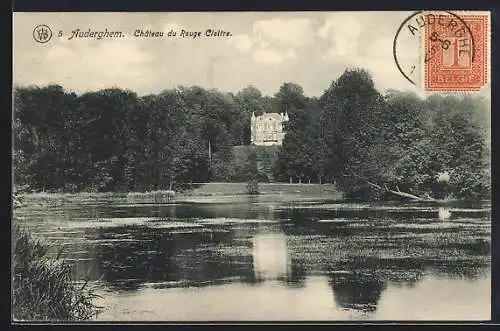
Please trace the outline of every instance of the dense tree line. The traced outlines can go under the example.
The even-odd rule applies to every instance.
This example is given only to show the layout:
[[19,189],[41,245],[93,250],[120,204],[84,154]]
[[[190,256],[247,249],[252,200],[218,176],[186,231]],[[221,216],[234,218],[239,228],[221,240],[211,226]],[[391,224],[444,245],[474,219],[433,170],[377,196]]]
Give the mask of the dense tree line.
[[[488,196],[490,187],[489,144],[485,135],[488,130],[489,103],[479,96],[461,95],[433,95],[423,100],[411,92],[387,91],[384,95],[375,89],[372,77],[364,70],[354,69],[345,71],[324,93],[319,100],[309,99],[304,103],[302,91],[297,87],[293,88],[294,98],[288,95],[286,99],[295,101],[286,104],[292,114],[287,135],[275,169],[277,177],[285,181],[287,176],[320,182],[324,180],[334,182],[348,196],[364,199],[382,198],[387,195],[395,197],[393,193],[405,192],[420,198],[480,198]],[[286,89],[286,83],[279,92]]]
[[66,92],[61,86],[52,85],[45,87],[16,87],[14,93],[14,152],[15,184],[26,185],[35,190],[90,191],[102,191],[149,190],[175,188],[194,182],[242,180],[247,177],[248,169],[241,169],[238,174],[231,168],[232,146],[250,144],[250,117],[253,111],[257,114],[273,109],[273,98],[262,96],[259,90],[251,86],[243,89],[235,95],[196,87],[182,87],[165,91],[156,95],[137,96],[134,92],[115,88],[86,93],[81,95]]
[[[16,184],[29,186],[32,190],[89,191],[140,191],[171,188],[176,189],[194,182],[257,180],[258,162],[254,153],[249,153],[247,166],[234,167],[233,146],[250,144],[250,117],[253,112],[288,112],[290,120],[286,126],[287,134],[274,164],[265,166],[272,169],[274,180],[289,182],[334,182],[348,195],[366,198],[380,197],[389,190],[399,190],[422,196],[483,197],[489,193],[489,152],[484,133],[488,105],[480,97],[462,96],[433,96],[423,99],[409,92],[389,91],[383,94],[376,90],[369,74],[363,69],[346,70],[319,98],[306,97],[300,85],[285,82],[274,96],[263,96],[257,88],[249,86],[234,94],[192,86],[166,90],[158,94],[139,96],[128,90],[113,88],[78,95],[66,91],[59,85],[18,87],[14,91],[14,171]],[[449,181],[437,181],[438,176],[445,173],[449,176]]]

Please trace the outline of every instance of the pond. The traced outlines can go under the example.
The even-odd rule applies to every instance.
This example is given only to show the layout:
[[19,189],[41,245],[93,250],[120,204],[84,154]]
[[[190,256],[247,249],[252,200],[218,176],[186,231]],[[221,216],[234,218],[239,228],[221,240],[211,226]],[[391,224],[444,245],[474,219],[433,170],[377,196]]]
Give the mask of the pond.
[[362,204],[315,198],[264,195],[255,197],[247,196],[192,198],[170,204],[138,204],[123,198],[79,199],[29,201],[29,205],[16,212],[15,219],[50,244],[53,253],[64,247],[62,256],[74,263],[76,276],[81,280],[88,279],[102,297],[98,303],[106,308],[96,319],[100,321],[295,321],[404,320],[489,320],[491,295],[490,205],[485,203],[439,205],[435,204],[395,203]]

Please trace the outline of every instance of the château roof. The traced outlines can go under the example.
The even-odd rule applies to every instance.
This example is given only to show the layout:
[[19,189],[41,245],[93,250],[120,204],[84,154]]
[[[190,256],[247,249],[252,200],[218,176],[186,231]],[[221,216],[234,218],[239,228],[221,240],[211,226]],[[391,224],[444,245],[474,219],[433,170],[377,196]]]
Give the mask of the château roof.
[[[256,117],[257,119],[262,120],[273,119],[277,121],[281,121],[285,120],[286,121],[288,120],[288,116],[286,113],[282,114],[276,113],[264,113],[261,115]],[[253,113],[252,116],[255,116]]]
[[282,120],[282,118],[280,114],[276,113],[264,113],[261,115],[262,119],[265,119],[272,118],[276,120]]

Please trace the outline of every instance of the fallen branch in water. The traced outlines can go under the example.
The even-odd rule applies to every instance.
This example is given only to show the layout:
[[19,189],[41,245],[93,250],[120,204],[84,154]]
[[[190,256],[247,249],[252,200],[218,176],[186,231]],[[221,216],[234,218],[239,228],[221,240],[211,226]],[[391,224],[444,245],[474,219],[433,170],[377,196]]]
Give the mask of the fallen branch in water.
[[[384,187],[372,182],[365,178],[359,175],[355,174],[351,174],[350,176],[352,176],[356,177],[363,180],[369,185],[378,189],[388,192],[392,193],[392,194],[420,201],[433,201],[437,200],[431,197],[422,197],[409,193],[400,191],[399,187],[396,184],[396,190],[389,189],[385,184]],[[345,176],[349,176],[349,175],[343,175]]]

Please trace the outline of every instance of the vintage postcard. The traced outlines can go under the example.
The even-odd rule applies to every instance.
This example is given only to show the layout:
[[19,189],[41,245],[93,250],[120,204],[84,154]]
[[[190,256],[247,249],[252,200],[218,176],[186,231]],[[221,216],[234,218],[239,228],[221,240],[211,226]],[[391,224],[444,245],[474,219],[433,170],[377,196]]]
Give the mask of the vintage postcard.
[[491,160],[490,13],[481,11],[421,11],[293,12],[93,12],[14,12],[13,17],[13,124],[12,318],[14,322],[65,321],[142,322],[405,321],[488,321],[491,317]]

